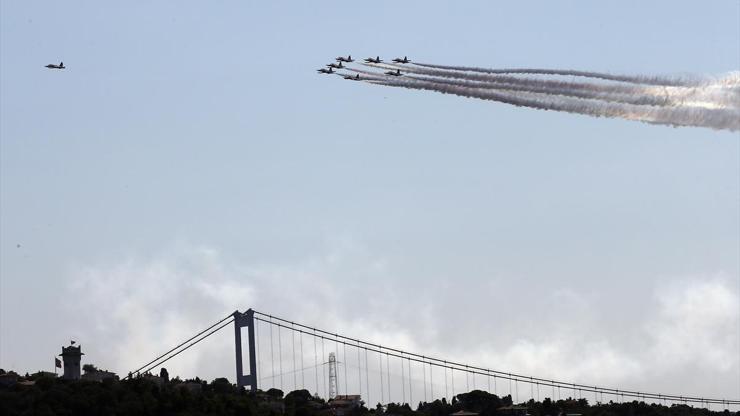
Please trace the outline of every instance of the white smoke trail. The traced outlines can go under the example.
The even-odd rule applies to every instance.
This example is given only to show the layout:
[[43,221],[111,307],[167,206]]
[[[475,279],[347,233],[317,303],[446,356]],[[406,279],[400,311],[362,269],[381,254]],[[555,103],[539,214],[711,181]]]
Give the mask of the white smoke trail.
[[514,83],[489,83],[477,81],[454,80],[411,75],[407,75],[407,79],[432,82],[442,84],[462,86],[468,88],[503,90],[515,92],[524,92],[557,95],[576,98],[593,99],[639,105],[665,106],[669,104],[669,99],[666,95],[658,96],[622,92],[602,91],[596,88],[587,88],[587,84],[582,88],[573,85],[560,87],[552,84],[569,84],[556,81],[548,81],[528,79],[522,79]]
[[[447,82],[437,79],[433,82],[447,83],[469,87],[492,88],[503,88],[524,91],[561,95],[582,98],[596,99],[638,105],[683,106],[705,107],[717,109],[731,107],[740,109],[740,73],[733,73],[701,86],[686,87],[664,86],[647,86],[643,85],[570,82],[555,80],[485,74],[422,68],[389,64],[364,64],[368,66],[386,69],[401,69],[406,72],[435,77],[452,79],[457,81]],[[467,82],[458,82],[457,80],[474,81],[477,85]]]
[[492,74],[532,74],[551,75],[572,76],[583,77],[630,83],[651,85],[670,86],[692,86],[701,85],[711,81],[711,79],[703,78],[687,77],[643,76],[618,75],[606,73],[589,71],[567,70],[532,68],[512,68],[494,69],[474,67],[440,65],[413,62],[417,66],[447,70],[473,72]]
[[389,76],[385,79],[374,83],[390,86],[422,90],[427,90],[467,97],[501,102],[514,105],[539,109],[560,111],[588,115],[596,117],[608,117],[642,121],[647,123],[677,126],[694,126],[735,131],[740,130],[740,112],[736,109],[692,107],[660,107],[607,102],[589,99],[567,98],[537,93],[524,93],[520,95],[509,93],[504,93],[489,89],[467,87],[459,85],[438,83],[414,79],[394,79]]
[[592,99],[636,105],[667,106],[687,106],[711,108],[718,108],[729,107],[740,108],[740,92],[708,87],[654,87],[607,85],[602,85],[587,83],[575,83],[540,79],[522,78],[510,83],[493,83],[455,79],[449,79],[421,76],[407,75],[407,78],[444,84],[463,86],[470,88],[497,89],[557,95],[577,98]]

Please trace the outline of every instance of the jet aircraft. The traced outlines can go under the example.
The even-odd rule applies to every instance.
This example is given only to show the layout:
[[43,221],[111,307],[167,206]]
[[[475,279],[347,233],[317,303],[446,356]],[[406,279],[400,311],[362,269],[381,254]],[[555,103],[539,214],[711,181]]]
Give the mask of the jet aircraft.
[[340,56],[334,59],[340,63],[343,62],[348,62],[346,63],[354,62],[354,61],[351,56],[352,55],[348,55],[346,58],[341,56]]
[[63,63],[61,61],[59,65],[51,64],[46,65],[45,67],[51,69],[64,69],[66,68]]
[[317,70],[318,73],[325,74],[330,74],[334,73],[334,72],[333,68],[330,67],[329,69],[321,68]]
[[360,79],[360,75],[358,74],[354,75],[356,76],[348,75],[344,76],[344,79],[349,80],[359,81]]
[[389,71],[385,73],[386,75],[397,76],[401,76],[400,69],[395,70],[397,71]]
[[343,66],[341,60],[338,64],[332,63],[325,65],[330,68],[341,69],[345,68],[345,66]]
[[375,63],[377,64],[382,62],[378,55],[376,58],[371,58],[373,57],[367,58],[366,57],[365,62],[370,63]]
[[393,59],[393,62],[398,63],[405,64],[411,62],[405,55],[403,59],[399,58],[397,58]]

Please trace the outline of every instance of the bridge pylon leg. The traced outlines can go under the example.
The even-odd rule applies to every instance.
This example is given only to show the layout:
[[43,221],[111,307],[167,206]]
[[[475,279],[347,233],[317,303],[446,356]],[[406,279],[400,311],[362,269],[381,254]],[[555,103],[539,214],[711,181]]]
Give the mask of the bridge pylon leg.
[[[254,310],[250,309],[243,313],[236,311],[234,313],[235,344],[236,362],[236,382],[239,387],[250,386],[251,392],[256,392],[257,388],[257,364],[256,359]],[[249,369],[249,374],[243,374],[243,366],[242,341],[241,339],[243,326],[248,328]]]

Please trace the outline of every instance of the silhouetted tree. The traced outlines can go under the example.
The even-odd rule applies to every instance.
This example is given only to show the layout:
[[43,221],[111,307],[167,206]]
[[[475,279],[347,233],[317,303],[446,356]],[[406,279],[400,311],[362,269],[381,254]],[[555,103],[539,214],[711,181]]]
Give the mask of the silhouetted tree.
[[167,369],[163,367],[160,371],[160,376],[165,382],[169,382],[169,375]]
[[84,364],[82,368],[83,371],[87,374],[94,373],[98,371],[98,369],[92,364]]
[[266,392],[268,396],[273,397],[271,398],[279,399],[283,398],[284,393],[283,392],[282,390],[274,388],[271,388]]

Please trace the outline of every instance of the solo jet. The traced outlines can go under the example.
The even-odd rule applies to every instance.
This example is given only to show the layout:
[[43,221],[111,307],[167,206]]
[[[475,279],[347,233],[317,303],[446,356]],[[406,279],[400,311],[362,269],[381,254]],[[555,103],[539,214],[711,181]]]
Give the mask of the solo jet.
[[345,62],[349,63],[354,62],[354,61],[351,56],[352,55],[348,55],[346,58],[341,56],[335,58],[335,60],[341,63],[341,62]]
[[395,70],[397,71],[389,71],[385,73],[386,75],[397,76],[401,76],[400,69]]
[[393,62],[398,63],[405,64],[411,62],[405,55],[403,59],[399,58],[397,58],[393,59]]
[[51,64],[46,65],[45,67],[51,69],[64,69],[66,68],[63,63],[61,61],[59,65]]
[[325,65],[330,68],[341,69],[345,68],[345,66],[343,66],[341,60],[338,64],[332,63]]
[[329,69],[321,68],[317,70],[318,73],[325,74],[330,74],[334,73],[334,72],[333,68],[330,67]]
[[376,58],[371,58],[373,57],[367,58],[366,57],[365,62],[370,63],[374,63],[378,64],[382,62],[378,55]]
[[349,80],[359,81],[360,80],[360,76],[361,75],[357,74],[354,76],[348,75],[344,76],[344,79]]

